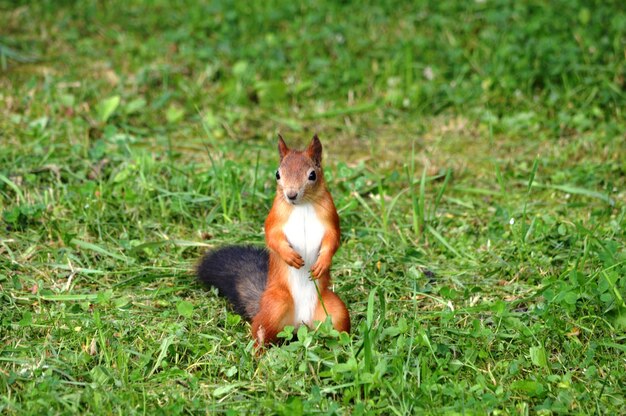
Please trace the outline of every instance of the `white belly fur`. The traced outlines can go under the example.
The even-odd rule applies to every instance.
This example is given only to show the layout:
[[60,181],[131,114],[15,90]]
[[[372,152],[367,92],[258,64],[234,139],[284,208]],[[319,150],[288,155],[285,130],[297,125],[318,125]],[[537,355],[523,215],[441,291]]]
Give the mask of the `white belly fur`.
[[294,301],[295,309],[293,326],[297,327],[303,323],[311,326],[318,298],[315,282],[310,278],[310,269],[318,257],[322,239],[324,234],[324,227],[311,204],[295,205],[287,223],[283,226],[283,231],[292,247],[303,258],[305,265],[299,269],[289,266],[288,284]]

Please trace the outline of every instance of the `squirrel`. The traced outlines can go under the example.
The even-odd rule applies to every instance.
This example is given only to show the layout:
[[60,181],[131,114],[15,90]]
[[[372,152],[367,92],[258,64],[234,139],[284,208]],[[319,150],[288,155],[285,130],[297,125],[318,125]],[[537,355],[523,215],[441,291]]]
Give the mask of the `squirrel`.
[[228,299],[236,312],[251,321],[252,334],[256,349],[277,341],[277,334],[290,325],[296,327],[304,324],[312,328],[315,321],[324,321],[329,315],[335,330],[350,332],[350,318],[345,303],[329,288],[331,260],[340,245],[340,231],[339,218],[332,198],[325,183],[322,166],[322,144],[316,134],[305,151],[291,150],[279,134],[278,146],[281,164],[276,172],[277,190],[272,207],[265,222],[265,237],[267,249],[244,246],[230,246],[208,252],[201,260],[196,271],[199,280],[205,284],[216,287],[221,295]]

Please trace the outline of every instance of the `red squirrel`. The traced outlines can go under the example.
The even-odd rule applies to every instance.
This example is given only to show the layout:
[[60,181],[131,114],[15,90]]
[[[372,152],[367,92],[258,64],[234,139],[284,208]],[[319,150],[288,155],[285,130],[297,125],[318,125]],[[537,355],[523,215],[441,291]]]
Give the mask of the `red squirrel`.
[[275,342],[278,334],[288,325],[297,327],[303,324],[312,327],[315,321],[324,321],[328,314],[336,330],[350,332],[350,318],[346,306],[338,296],[329,289],[331,260],[340,245],[340,232],[339,219],[334,203],[325,183],[322,167],[322,145],[316,134],[306,149],[302,151],[290,149],[279,134],[278,148],[280,157],[280,165],[276,172],[277,190],[273,205],[265,222],[265,237],[267,250],[237,245],[208,252],[201,261],[197,269],[198,279],[204,283],[218,288],[219,292],[229,300],[236,312],[252,321],[252,334],[257,348]]

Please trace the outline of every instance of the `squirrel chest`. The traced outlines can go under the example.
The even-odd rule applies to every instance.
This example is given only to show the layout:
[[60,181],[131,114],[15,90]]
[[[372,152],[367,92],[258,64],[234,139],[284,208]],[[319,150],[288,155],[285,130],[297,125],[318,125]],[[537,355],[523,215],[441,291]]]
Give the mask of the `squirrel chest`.
[[325,228],[311,204],[303,204],[294,206],[288,220],[284,226],[283,231],[292,248],[303,258],[305,265],[299,269],[289,266],[288,284],[294,303],[295,309],[293,325],[297,327],[302,324],[311,324],[318,301],[318,295],[316,286],[310,275],[310,268],[316,261],[318,257],[322,239],[325,232]]

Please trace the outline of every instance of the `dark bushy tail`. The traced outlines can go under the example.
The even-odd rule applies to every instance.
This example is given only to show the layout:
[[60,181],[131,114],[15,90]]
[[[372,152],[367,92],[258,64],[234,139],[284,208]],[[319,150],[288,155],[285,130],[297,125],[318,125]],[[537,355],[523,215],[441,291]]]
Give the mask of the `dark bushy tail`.
[[252,319],[259,311],[259,304],[261,296],[266,286],[268,270],[269,256],[268,252],[264,249],[247,246],[229,246],[209,252],[202,258],[196,269],[198,280],[207,285],[216,287],[221,295],[227,298],[231,303],[235,311],[248,319]]

